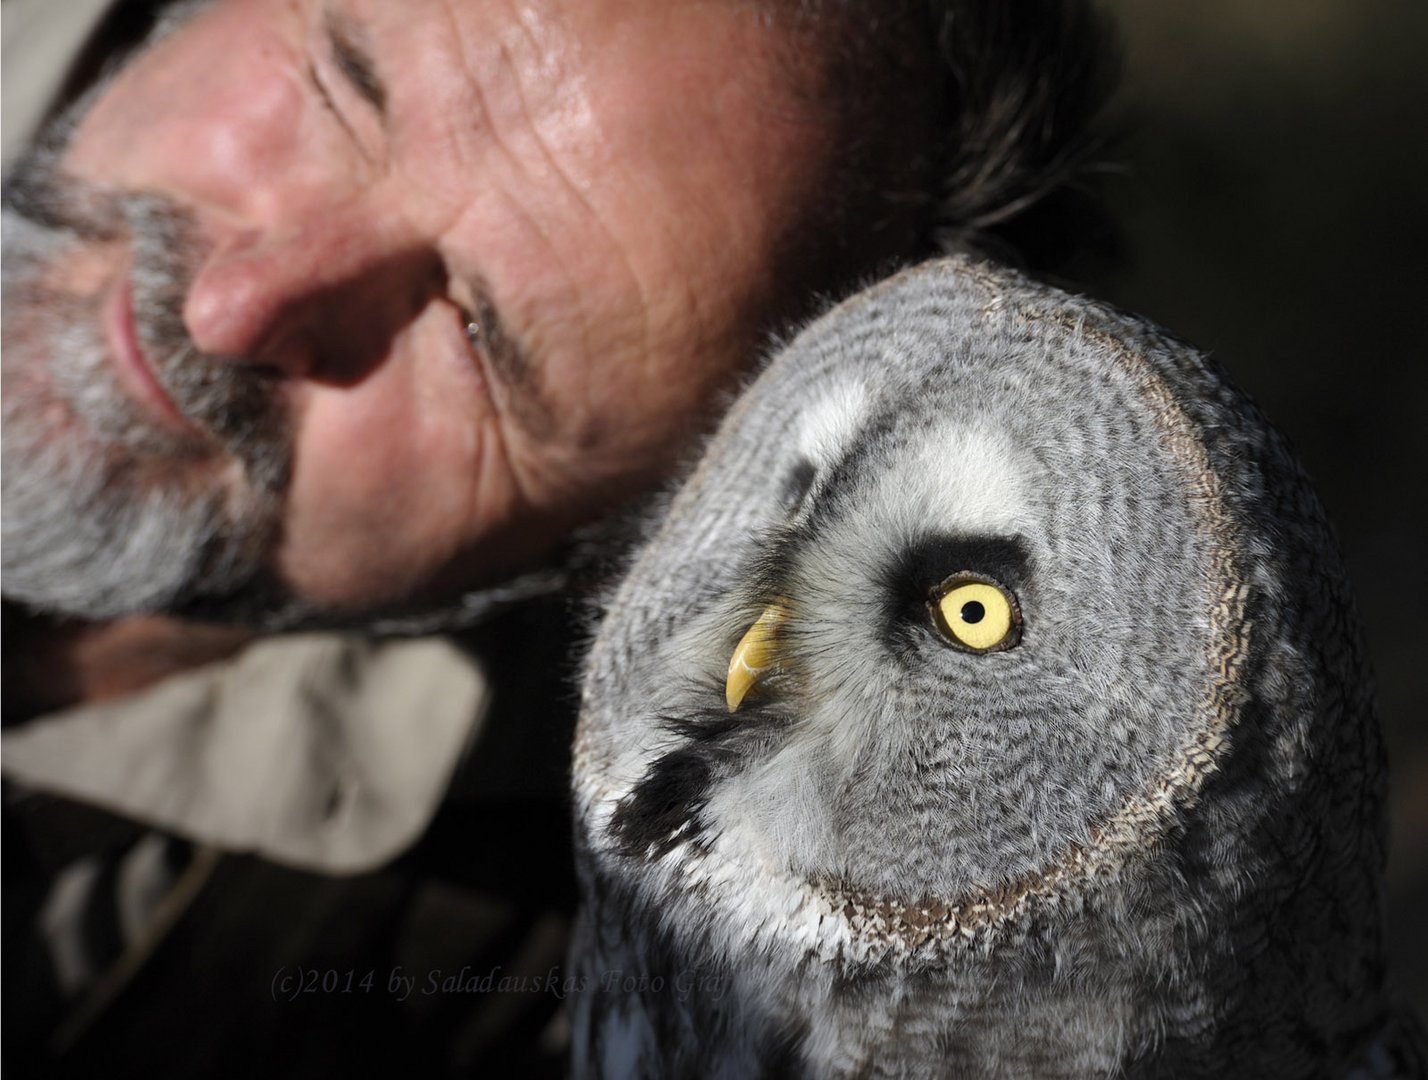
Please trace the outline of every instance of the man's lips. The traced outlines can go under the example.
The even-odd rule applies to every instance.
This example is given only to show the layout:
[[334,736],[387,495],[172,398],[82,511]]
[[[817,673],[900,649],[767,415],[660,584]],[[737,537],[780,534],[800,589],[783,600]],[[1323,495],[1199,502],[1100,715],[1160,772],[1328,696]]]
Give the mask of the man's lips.
[[138,339],[134,321],[132,287],[129,276],[126,272],[109,292],[103,306],[102,321],[110,352],[120,379],[134,397],[145,405],[156,418],[166,426],[191,435],[200,433],[195,425],[181,413],[150,368]]

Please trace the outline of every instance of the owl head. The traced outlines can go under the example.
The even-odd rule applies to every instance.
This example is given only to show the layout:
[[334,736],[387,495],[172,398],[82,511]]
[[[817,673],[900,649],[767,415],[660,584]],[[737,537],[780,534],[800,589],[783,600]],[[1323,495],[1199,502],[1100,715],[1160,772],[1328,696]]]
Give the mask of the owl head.
[[1264,1028],[1268,986],[1278,997],[1269,1013],[1336,1029],[1363,1027],[1378,1001],[1377,882],[1381,867],[1381,766],[1371,696],[1341,570],[1320,509],[1284,442],[1211,363],[1143,321],[964,258],[909,270],[839,306],[794,340],[743,395],[612,596],[588,661],[574,771],[587,889],[607,934],[658,937],[661,949],[726,964],[771,1011],[797,998],[815,1010],[822,988],[907,980],[960,1001],[1019,988],[1020,1000],[1059,1000],[1056,988],[1109,1004],[1120,1045],[1162,1049],[1188,1031]]

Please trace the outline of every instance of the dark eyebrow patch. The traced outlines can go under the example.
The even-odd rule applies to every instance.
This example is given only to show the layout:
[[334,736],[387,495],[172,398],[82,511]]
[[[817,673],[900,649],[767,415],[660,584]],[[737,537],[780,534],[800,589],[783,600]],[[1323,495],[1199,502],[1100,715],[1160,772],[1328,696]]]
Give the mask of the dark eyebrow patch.
[[929,534],[918,539],[901,550],[886,571],[890,586],[901,584],[924,599],[927,590],[954,574],[966,572],[989,576],[1014,591],[1022,587],[1028,576],[1030,560],[1025,542],[1018,536]]
[[357,94],[370,104],[385,121],[386,115],[387,93],[385,85],[376,72],[376,67],[365,42],[365,36],[350,19],[329,10],[325,14],[324,27],[338,69]]
[[966,572],[995,581],[1011,592],[1026,611],[1027,599],[1026,591],[1031,579],[1031,557],[1025,542],[1020,536],[928,534],[914,541],[902,550],[882,569],[883,620],[883,641],[908,643],[915,627],[927,627],[927,604],[933,589],[952,575]]

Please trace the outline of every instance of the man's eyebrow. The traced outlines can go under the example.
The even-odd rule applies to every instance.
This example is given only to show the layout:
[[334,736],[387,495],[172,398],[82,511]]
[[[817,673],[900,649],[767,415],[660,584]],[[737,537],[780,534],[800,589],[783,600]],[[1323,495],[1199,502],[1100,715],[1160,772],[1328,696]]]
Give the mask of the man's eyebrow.
[[507,392],[508,407],[517,422],[529,435],[539,438],[548,437],[554,428],[553,411],[547,399],[535,368],[521,342],[507,331],[483,281],[474,278],[468,285],[471,295],[476,298],[475,310],[470,313],[472,321],[467,333],[475,332],[482,340],[489,359],[491,375],[504,386]]
[[335,12],[329,8],[324,15],[324,29],[338,69],[357,94],[369,103],[385,122],[386,116],[387,88],[378,75],[366,42],[366,36],[350,18]]

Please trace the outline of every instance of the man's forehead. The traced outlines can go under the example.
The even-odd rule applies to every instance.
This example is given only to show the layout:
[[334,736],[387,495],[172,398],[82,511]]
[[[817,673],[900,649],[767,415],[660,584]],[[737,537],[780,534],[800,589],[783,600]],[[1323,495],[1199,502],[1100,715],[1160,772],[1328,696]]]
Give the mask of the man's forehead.
[[[422,76],[440,72],[441,62],[457,62],[488,96],[515,89],[525,110],[536,110],[554,95],[569,103],[597,82],[603,87],[641,87],[644,99],[626,102],[629,107],[697,112],[716,105],[725,86],[757,84],[760,97],[772,103],[786,78],[787,42],[777,23],[761,16],[753,5],[736,0],[699,0],[671,3],[666,0],[408,0],[398,5],[371,0],[323,0],[318,6],[321,21],[360,56],[403,62],[401,69],[377,71],[383,82],[422,82]],[[780,100],[776,107],[786,112],[789,102]]]

